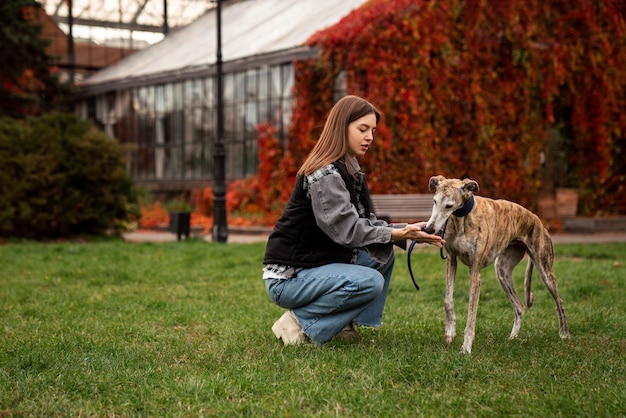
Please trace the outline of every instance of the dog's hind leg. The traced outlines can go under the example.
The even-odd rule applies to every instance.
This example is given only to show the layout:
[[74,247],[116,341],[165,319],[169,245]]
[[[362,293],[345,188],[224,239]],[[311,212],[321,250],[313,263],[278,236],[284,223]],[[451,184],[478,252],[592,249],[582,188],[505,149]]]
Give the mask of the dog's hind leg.
[[530,308],[534,302],[534,296],[531,291],[531,287],[533,268],[533,262],[529,259],[525,273],[525,279],[524,283],[525,287],[525,293],[527,308]]
[[513,272],[514,268],[521,260],[526,252],[526,247],[521,244],[513,244],[508,247],[499,255],[494,264],[498,280],[502,288],[508,296],[513,308],[515,317],[513,327],[509,338],[516,338],[520,330],[525,309],[514,287]]
[[559,334],[562,339],[569,338],[570,334],[568,328],[564,311],[563,302],[558,295],[557,284],[555,275],[552,266],[553,254],[544,258],[544,263],[540,263],[536,258],[531,256],[533,261],[543,282],[555,301],[557,313],[559,321]]
[[447,266],[446,271],[446,285],[444,302],[444,306],[446,315],[445,324],[445,334],[447,343],[451,343],[456,337],[456,321],[454,309],[454,297],[453,295],[455,278],[457,269],[457,259],[455,255],[449,253],[446,262]]

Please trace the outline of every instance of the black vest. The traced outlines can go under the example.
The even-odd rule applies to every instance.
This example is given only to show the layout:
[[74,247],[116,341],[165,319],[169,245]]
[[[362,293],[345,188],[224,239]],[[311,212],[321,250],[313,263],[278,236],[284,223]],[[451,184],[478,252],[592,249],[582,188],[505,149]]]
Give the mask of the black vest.
[[[297,267],[310,268],[332,263],[351,263],[353,250],[334,242],[317,226],[310,199],[303,187],[305,177],[301,174],[296,180],[296,184],[282,215],[278,220],[268,240],[263,264],[279,264]],[[343,160],[338,160],[334,164],[341,176],[350,194],[350,199],[353,205],[358,208],[357,196],[353,176],[349,174],[346,165]],[[359,199],[365,208],[365,213],[369,216],[371,204],[366,182],[364,180],[362,186]]]

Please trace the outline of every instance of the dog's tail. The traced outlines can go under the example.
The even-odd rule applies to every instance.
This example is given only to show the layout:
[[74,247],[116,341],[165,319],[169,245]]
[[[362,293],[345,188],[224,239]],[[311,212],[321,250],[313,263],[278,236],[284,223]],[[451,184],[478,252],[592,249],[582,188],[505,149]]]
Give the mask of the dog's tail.
[[525,274],[525,282],[524,280],[525,288],[525,293],[527,309],[531,307],[534,301],[534,296],[531,291],[531,287],[533,268],[533,263],[531,259],[529,259],[528,262]]

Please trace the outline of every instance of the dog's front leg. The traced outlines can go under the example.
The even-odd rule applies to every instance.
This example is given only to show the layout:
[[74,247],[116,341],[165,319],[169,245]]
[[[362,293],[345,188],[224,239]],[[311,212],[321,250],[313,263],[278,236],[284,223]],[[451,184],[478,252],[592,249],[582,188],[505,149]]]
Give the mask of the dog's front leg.
[[457,268],[457,259],[455,255],[448,253],[446,265],[446,286],[444,302],[445,312],[446,313],[445,328],[446,342],[450,343],[456,338],[456,321],[454,309],[454,301],[453,297],[455,277]]
[[469,302],[467,324],[464,333],[464,340],[462,348],[462,351],[466,353],[471,353],[471,350],[475,334],[476,321],[478,304],[479,300],[481,279],[480,278],[480,267],[472,267],[469,272],[470,274],[470,287]]

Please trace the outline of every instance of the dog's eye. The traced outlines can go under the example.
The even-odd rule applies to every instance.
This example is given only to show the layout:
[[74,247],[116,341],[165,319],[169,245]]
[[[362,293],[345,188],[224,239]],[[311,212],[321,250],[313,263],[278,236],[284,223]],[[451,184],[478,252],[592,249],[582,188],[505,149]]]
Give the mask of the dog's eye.
[[453,205],[451,204],[447,204],[446,207],[446,209],[449,209],[453,207]]

